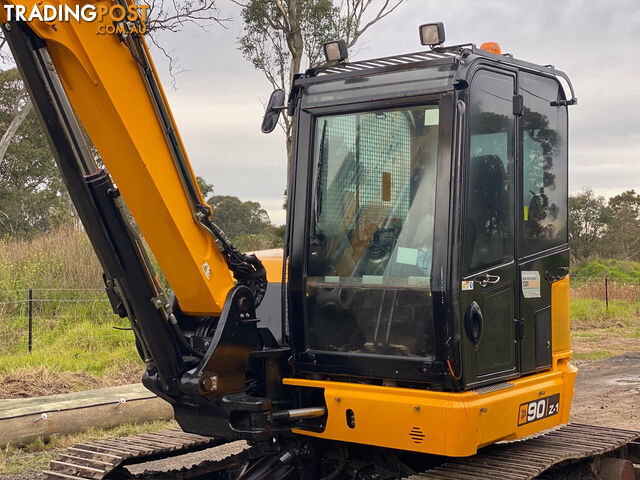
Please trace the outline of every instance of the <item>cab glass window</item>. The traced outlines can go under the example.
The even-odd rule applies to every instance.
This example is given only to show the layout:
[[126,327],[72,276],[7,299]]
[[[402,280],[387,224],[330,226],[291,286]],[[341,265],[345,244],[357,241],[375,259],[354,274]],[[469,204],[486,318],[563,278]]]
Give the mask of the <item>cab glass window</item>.
[[522,227],[522,255],[529,255],[567,242],[567,117],[566,106],[552,106],[556,101],[564,99],[564,93],[560,85],[555,80],[525,73],[520,73],[520,89],[524,102],[524,109],[521,122],[522,180],[522,203],[520,207],[520,216]]
[[465,239],[465,265],[467,274],[509,261],[513,258],[513,242],[514,228],[513,213],[514,165],[513,138],[514,134],[513,107],[514,81],[512,77],[489,71],[480,71],[474,78],[471,89],[471,103],[469,123],[470,134],[469,159],[467,167]]
[[425,357],[434,354],[434,335],[431,279],[440,113],[437,104],[316,117],[313,167],[314,197],[312,208],[305,298],[307,302],[307,347],[317,350]]

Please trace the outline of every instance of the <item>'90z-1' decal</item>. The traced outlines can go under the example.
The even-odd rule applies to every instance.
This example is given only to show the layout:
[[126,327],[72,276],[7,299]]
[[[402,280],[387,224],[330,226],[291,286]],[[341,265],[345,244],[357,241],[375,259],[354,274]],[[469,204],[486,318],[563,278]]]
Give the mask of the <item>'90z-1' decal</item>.
[[536,400],[521,404],[519,408],[518,421],[518,426],[524,425],[544,418],[558,414],[559,410],[559,404],[560,394],[555,394],[553,395]]

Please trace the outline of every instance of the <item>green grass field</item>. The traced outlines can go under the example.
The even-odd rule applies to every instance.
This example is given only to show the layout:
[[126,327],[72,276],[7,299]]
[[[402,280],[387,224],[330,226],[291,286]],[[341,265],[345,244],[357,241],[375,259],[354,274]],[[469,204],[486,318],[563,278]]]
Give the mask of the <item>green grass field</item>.
[[[31,240],[0,240],[0,390],[4,396],[27,396],[80,390],[139,381],[142,364],[136,352],[132,331],[112,328],[129,328],[129,322],[113,313],[102,286],[102,270],[84,231],[66,228]],[[32,289],[32,314],[33,318],[32,353],[28,352],[28,289]],[[33,387],[33,382],[19,382],[20,378],[30,379],[36,375],[44,381],[35,383],[39,388]]]
[[574,352],[574,359],[583,360],[597,360],[634,351],[640,350],[640,303],[621,300],[610,300],[608,309],[602,300],[573,298],[571,304],[572,348]]

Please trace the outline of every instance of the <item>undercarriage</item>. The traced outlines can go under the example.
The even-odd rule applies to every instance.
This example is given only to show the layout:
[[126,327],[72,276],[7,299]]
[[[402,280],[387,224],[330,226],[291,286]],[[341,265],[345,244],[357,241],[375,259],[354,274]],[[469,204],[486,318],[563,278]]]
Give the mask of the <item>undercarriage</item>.
[[110,440],[80,443],[66,450],[43,472],[45,480],[80,479],[143,479],[184,480],[188,479],[255,480],[311,479],[324,480],[344,479],[363,480],[467,480],[476,479],[509,480],[578,478],[635,479],[634,463],[640,462],[640,432],[578,424],[568,424],[550,432],[513,442],[503,442],[484,448],[472,457],[448,458],[368,446],[293,437],[286,437],[269,446],[261,445],[251,446],[245,441],[219,442],[212,438],[170,430]]

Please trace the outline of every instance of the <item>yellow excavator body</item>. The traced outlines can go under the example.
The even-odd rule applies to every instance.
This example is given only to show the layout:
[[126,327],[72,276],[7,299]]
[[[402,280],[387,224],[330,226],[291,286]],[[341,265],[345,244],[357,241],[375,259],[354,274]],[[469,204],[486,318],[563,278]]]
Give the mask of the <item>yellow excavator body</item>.
[[[28,11],[45,6],[79,6],[71,1],[1,0],[0,19],[9,37],[30,87],[67,182],[78,197],[95,203],[94,213],[102,223],[87,229],[95,245],[116,252],[104,262],[105,283],[114,311],[131,319],[139,351],[147,367],[142,382],[173,405],[178,423],[187,432],[228,439],[247,439],[264,454],[247,479],[286,478],[296,467],[314,473],[303,478],[338,478],[319,466],[328,448],[344,453],[347,444],[454,457],[472,456],[481,448],[500,441],[519,439],[568,422],[577,368],[571,365],[568,257],[565,218],[549,225],[549,198],[542,186],[518,198],[524,180],[520,176],[523,148],[541,165],[566,166],[566,108],[576,97],[567,98],[558,80],[564,73],[463,45],[350,65],[341,56],[328,66],[296,77],[289,100],[289,113],[296,113],[296,137],[285,250],[255,252],[261,261],[236,251],[211,219],[211,208],[204,202],[144,39],[136,33],[108,29],[127,25],[107,14],[93,22],[29,20],[26,28],[8,17],[9,7]],[[58,144],[51,137],[65,121],[81,125],[86,137],[95,149],[92,168],[84,172],[91,195],[73,178],[61,152],[70,152],[72,141]],[[172,298],[162,292],[127,221],[114,200],[119,191],[172,288]],[[534,126],[521,149],[515,132],[535,107],[556,122],[543,134]],[[259,321],[265,274],[271,290],[272,317],[283,321],[278,337]],[[566,170],[559,170],[557,217],[565,204]],[[137,8],[133,0],[92,2],[97,10],[108,11],[115,5]],[[520,88],[518,76],[549,95],[549,99]],[[434,34],[444,35],[442,24],[432,24]],[[52,117],[68,105],[72,114]],[[542,143],[554,137],[555,151]],[[269,104],[273,114],[287,107]],[[98,154],[108,173],[97,168]]]

